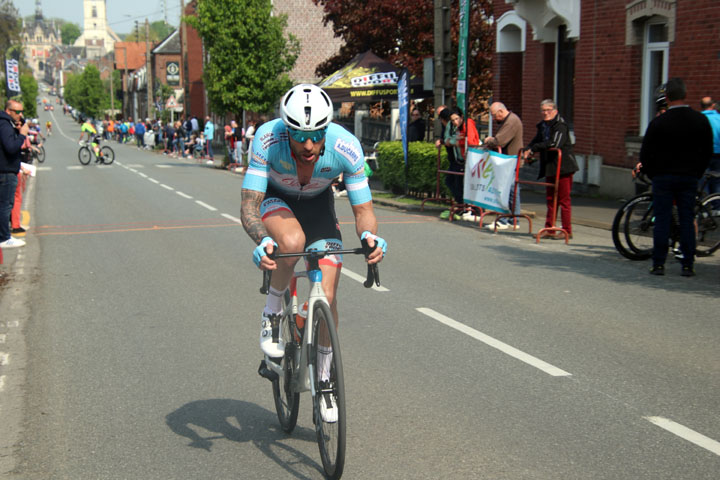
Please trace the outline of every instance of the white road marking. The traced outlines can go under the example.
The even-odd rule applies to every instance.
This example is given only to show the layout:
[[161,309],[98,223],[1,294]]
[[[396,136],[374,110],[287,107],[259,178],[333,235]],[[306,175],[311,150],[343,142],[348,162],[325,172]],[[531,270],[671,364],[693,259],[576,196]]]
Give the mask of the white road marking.
[[0,344],[4,344],[6,342],[6,338],[7,338],[6,334],[0,334]]
[[173,168],[173,166],[171,165],[170,165],[159,164],[155,166],[158,168]]
[[538,369],[552,376],[571,376],[572,374],[556,367],[535,357],[513,347],[483,333],[454,320],[431,309],[422,307],[416,309],[417,311],[484,343],[506,354]]
[[241,220],[231,215],[224,213],[220,215],[223,217],[239,224],[243,223],[242,222]]
[[650,416],[644,418],[652,423],[665,430],[715,454],[720,456],[720,442],[712,439],[689,428],[663,417]]
[[145,174],[141,172],[135,172],[140,176],[144,178],[149,178],[148,175]]
[[192,199],[193,197],[184,193],[180,191],[176,191],[176,192],[178,195],[183,197],[187,199]]
[[37,171],[51,171],[52,169],[52,167],[48,166],[38,166],[37,169]]
[[0,391],[4,391],[5,385],[5,380],[6,376],[4,375],[0,375]]
[[217,211],[217,208],[214,207],[203,202],[199,200],[195,200],[195,203],[211,211]]
[[161,187],[171,191],[174,191],[174,188],[165,184],[160,184]]
[[149,177],[146,178],[153,183],[158,184],[159,184],[161,183],[157,180],[153,178]]
[[[365,282],[366,278],[343,267],[341,273],[358,282],[362,284]],[[371,288],[376,291],[381,292],[386,292],[390,291],[386,287],[373,285]]]
[[9,359],[9,354],[4,352],[0,352],[0,366],[3,366],[8,365]]
[[79,170],[83,169],[83,166],[79,166],[73,165],[75,166],[67,166],[66,168],[69,170]]

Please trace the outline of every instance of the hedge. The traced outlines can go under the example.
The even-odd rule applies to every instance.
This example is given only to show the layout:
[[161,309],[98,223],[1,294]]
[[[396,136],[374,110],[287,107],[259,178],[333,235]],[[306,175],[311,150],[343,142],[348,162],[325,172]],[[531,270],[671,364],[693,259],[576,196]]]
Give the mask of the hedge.
[[[433,196],[436,190],[437,154],[438,150],[433,143],[425,142],[410,142],[408,146],[408,161],[409,169],[407,183],[409,193],[420,196],[428,195]],[[398,193],[405,193],[406,179],[402,144],[398,141],[391,142],[380,142],[377,148],[378,170],[374,173],[383,183],[385,189]],[[445,148],[441,148],[441,169],[446,170],[449,165]],[[444,179],[441,175],[441,195],[450,196],[450,192],[444,184]]]

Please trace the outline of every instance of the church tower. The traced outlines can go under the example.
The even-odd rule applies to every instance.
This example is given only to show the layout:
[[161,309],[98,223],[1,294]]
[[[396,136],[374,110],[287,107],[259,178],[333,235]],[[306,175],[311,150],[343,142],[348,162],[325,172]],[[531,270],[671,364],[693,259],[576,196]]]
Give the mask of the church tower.
[[120,41],[119,37],[108,27],[106,7],[106,0],[83,0],[84,18],[83,29],[83,33],[76,41],[74,45],[86,48],[88,58],[98,58],[114,50],[114,43]]

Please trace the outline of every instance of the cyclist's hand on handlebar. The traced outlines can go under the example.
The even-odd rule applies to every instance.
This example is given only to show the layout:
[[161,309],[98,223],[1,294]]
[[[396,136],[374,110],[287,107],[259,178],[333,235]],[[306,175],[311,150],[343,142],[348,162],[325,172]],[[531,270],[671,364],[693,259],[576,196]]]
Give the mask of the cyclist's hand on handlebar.
[[268,254],[272,254],[277,245],[271,237],[264,237],[258,246],[253,250],[253,260],[256,266],[257,266],[262,270],[273,270],[277,268],[275,261],[268,257]]
[[367,263],[372,264],[379,263],[383,258],[387,250],[387,242],[382,238],[368,231],[364,231],[361,236],[361,240],[367,240],[370,247],[374,247],[374,249],[367,258]]

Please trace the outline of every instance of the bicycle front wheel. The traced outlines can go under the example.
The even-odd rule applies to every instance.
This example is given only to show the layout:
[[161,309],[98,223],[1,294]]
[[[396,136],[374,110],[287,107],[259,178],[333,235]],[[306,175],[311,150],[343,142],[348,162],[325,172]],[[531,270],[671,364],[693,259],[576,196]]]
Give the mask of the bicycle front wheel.
[[79,160],[82,165],[87,165],[89,164],[92,157],[92,153],[90,151],[88,147],[85,146],[80,148],[78,155]]
[[697,232],[696,252],[698,256],[708,256],[714,253],[720,246],[720,193],[715,193],[707,196],[702,199],[698,207],[695,217]]
[[39,150],[37,154],[38,161],[39,163],[43,163],[45,160],[45,156],[46,154],[44,146],[40,146],[38,150]]
[[[291,433],[296,425],[299,408],[299,392],[294,392],[291,386],[293,375],[297,368],[296,356],[299,346],[294,337],[294,328],[293,324],[290,320],[291,310],[287,309],[288,313],[281,319],[280,330],[280,338],[285,339],[285,352],[281,362],[281,366],[283,371],[283,375],[272,382],[273,394],[277,415],[282,429],[287,433]],[[285,295],[289,295],[287,291]]]
[[[313,335],[309,357],[311,380],[315,393],[313,400],[313,416],[319,449],[324,470],[329,479],[339,479],[343,473],[345,458],[346,434],[345,395],[344,380],[338,335],[330,308],[324,302],[315,302],[313,309]],[[330,346],[329,362],[318,361],[318,351],[326,352]],[[336,410],[331,413],[323,413],[323,410]]]
[[115,158],[115,155],[113,150],[108,146],[103,146],[100,150],[100,152],[102,156],[102,163],[109,165],[113,163]]
[[626,242],[632,252],[632,257],[627,257],[636,260],[644,260],[648,259],[652,256],[653,242],[653,237],[655,218],[651,194],[642,194],[634,198],[628,203],[625,217],[623,221],[623,228]]

